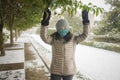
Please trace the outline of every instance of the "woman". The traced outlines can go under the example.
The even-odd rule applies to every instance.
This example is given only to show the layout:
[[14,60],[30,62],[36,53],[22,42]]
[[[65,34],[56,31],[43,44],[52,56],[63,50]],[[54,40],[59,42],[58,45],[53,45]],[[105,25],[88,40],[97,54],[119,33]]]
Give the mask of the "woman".
[[51,14],[50,10],[48,9],[46,9],[45,13],[44,11],[43,20],[41,22],[41,28],[40,35],[42,39],[45,43],[50,44],[52,47],[52,56],[51,71],[50,69],[51,73],[51,80],[72,80],[73,77],[76,72],[75,57],[75,46],[80,42],[86,39],[86,38],[88,34],[88,29],[89,23],[88,14],[87,10],[82,11],[83,27],[83,33],[77,36],[73,35],[70,31],[69,25],[67,21],[63,19],[59,20],[56,24],[56,30],[58,30],[54,33],[50,35],[48,35],[48,27]]

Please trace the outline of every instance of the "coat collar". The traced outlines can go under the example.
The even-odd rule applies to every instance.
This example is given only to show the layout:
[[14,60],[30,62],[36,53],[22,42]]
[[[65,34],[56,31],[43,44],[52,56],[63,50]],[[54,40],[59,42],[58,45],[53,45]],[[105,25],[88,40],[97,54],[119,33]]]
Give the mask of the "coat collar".
[[51,35],[54,39],[59,40],[65,39],[64,40],[66,41],[64,42],[69,42],[73,36],[74,35],[70,32],[68,32],[66,36],[62,37],[60,36],[58,32],[56,32]]

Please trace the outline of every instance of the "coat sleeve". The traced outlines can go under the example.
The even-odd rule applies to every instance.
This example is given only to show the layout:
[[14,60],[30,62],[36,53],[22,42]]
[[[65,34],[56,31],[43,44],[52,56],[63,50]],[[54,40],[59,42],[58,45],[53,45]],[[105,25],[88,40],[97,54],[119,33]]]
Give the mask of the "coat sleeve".
[[83,33],[78,35],[79,36],[75,36],[74,38],[74,42],[77,43],[84,41],[87,37],[88,36],[89,28],[89,24],[84,24],[83,27]]
[[40,36],[43,41],[48,44],[52,44],[52,36],[48,35],[48,27],[44,26],[41,26],[40,32]]

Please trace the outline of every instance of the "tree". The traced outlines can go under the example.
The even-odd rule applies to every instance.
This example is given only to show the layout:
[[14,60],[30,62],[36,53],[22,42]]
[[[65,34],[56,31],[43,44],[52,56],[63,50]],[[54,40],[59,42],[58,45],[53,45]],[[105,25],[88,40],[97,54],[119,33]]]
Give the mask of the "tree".
[[117,28],[120,32],[120,14],[119,16],[120,12],[120,1],[118,0],[112,0],[114,1],[109,2],[111,1],[105,1],[110,4],[112,9],[109,13],[108,16],[108,20],[107,18],[109,25],[113,28]]
[[110,36],[118,33],[119,31],[120,33],[120,1],[118,0],[106,0],[106,3],[111,5],[111,10],[108,12],[106,12],[104,13],[102,21],[99,23],[101,27],[100,26],[99,33],[105,34],[108,34]]
[[[5,1],[4,0],[0,0],[0,46],[1,56],[4,56],[5,55],[4,44],[3,33],[3,29],[6,16],[5,9],[6,11],[7,6]],[[3,6],[6,5],[6,7]]]
[[[40,13],[36,8],[35,2],[34,4],[35,1],[31,3],[29,2],[31,1],[26,0],[28,1],[24,1],[20,0],[22,1],[16,0],[18,1],[14,0],[8,0],[8,5],[9,7],[7,11],[8,11],[7,19],[6,23],[8,27],[8,28],[10,31],[10,44],[13,45],[14,44],[13,39],[13,30],[15,30],[16,34],[17,32],[16,31],[22,30],[20,27],[24,26],[24,29],[25,27],[27,30],[28,25],[27,27],[23,25],[25,24],[24,23],[26,24],[24,25],[28,24],[31,24],[32,26],[33,22],[34,24],[36,19],[35,18],[33,20],[33,17],[35,17],[36,13],[36,9],[38,14],[39,13]],[[37,6],[37,8],[41,9],[40,8],[40,6]],[[23,20],[22,22],[21,24],[21,20]],[[30,14],[31,16],[32,17],[29,16]],[[39,16],[41,15],[36,15]],[[17,26],[20,25],[22,26]]]

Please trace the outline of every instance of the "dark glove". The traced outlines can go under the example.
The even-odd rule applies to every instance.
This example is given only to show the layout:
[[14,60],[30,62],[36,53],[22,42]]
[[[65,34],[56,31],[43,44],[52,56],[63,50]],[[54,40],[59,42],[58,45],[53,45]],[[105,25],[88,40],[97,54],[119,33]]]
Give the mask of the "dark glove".
[[87,9],[86,9],[82,11],[82,14],[83,24],[88,24],[90,22],[88,18],[88,13]]
[[41,25],[46,26],[50,25],[49,24],[49,21],[51,16],[51,12],[48,8],[44,11],[43,20],[41,21]]

